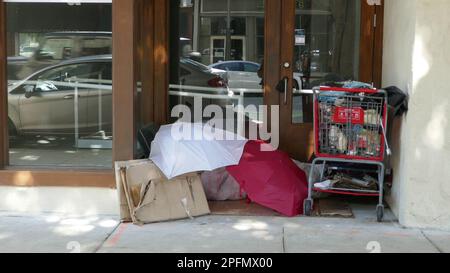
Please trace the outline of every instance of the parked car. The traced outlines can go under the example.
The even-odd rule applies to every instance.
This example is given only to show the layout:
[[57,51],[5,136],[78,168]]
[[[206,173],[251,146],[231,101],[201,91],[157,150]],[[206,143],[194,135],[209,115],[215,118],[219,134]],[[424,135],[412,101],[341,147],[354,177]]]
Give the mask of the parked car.
[[228,83],[229,89],[261,89],[261,78],[259,78],[257,73],[260,68],[259,64],[253,62],[241,61],[224,61],[209,66],[210,68],[228,72],[227,73]]
[[7,57],[7,61],[8,65],[7,74],[8,80],[16,80],[18,72],[28,63],[29,59],[29,58],[21,56],[10,56],[12,57]]
[[[257,90],[262,88],[261,84],[262,80],[258,75],[261,65],[257,63],[253,62],[245,61],[225,61],[210,65],[209,67],[212,68],[226,71],[228,75],[228,85],[231,90],[236,89],[253,89]],[[301,82],[302,82],[300,73],[294,73],[294,88],[298,90]]]
[[[188,58],[180,58],[180,67],[179,71],[180,75],[180,85],[186,86],[197,87],[223,88],[227,88],[228,86],[227,72],[223,70],[213,69],[198,62]],[[214,91],[214,89],[211,90]]]
[[31,56],[25,65],[21,65],[19,69],[12,67],[15,63],[9,64],[8,69],[16,71],[13,75],[9,74],[11,78],[8,79],[12,80],[23,79],[43,68],[57,64],[60,62],[80,57],[97,55],[112,54],[112,32],[88,32],[78,31],[76,32],[57,32],[45,34],[43,38],[39,41],[39,46],[33,54],[27,54]]
[[[73,134],[77,125],[81,135],[96,134],[100,126],[104,132],[110,133],[112,126],[112,55],[102,55],[77,58],[62,62],[56,65],[44,68],[22,80],[8,86],[8,103],[9,127],[11,135],[44,134]],[[210,69],[192,60],[182,59],[180,63],[180,70],[182,74],[180,81],[184,85],[191,85],[201,87],[215,88],[221,91],[226,85],[226,81],[217,75],[212,73]],[[74,104],[76,94],[74,90],[78,90],[78,108]],[[78,123],[75,122],[76,109],[78,113]]]
[[[97,133],[100,124],[105,132],[111,132],[112,118],[112,59],[111,55],[101,56],[78,58],[47,67],[10,86],[8,90],[8,109],[10,133],[23,135],[40,133],[45,134],[73,134],[76,126],[80,129],[80,134]],[[76,94],[74,89],[78,89],[78,108],[74,104]],[[78,110],[78,125],[75,121],[75,110]],[[84,84],[89,84],[88,89]],[[98,110],[101,109],[101,116]]]
[[29,46],[25,46],[20,48],[20,56],[28,58],[32,57],[38,48],[38,47]]

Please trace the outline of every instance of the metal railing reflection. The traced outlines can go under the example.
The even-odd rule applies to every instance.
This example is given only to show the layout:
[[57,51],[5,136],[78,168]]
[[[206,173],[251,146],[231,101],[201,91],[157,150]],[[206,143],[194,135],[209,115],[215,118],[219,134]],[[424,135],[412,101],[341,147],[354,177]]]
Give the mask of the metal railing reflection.
[[[220,100],[235,101],[234,106],[244,106],[242,107],[234,107],[237,113],[237,134],[242,135],[245,133],[245,126],[246,112],[244,109],[246,105],[245,99],[250,96],[257,96],[263,98],[264,94],[264,90],[262,88],[258,89],[238,88],[216,88],[195,86],[179,85],[173,84],[169,86],[169,95],[174,97],[197,98],[201,99],[202,104],[204,100]],[[303,90],[293,89],[293,95],[313,95],[313,90]],[[261,105],[254,105],[258,107]],[[263,99],[261,102],[264,103]]]
[[237,134],[243,136],[244,136],[245,132],[245,125],[246,113],[244,109],[245,103],[245,99],[246,95],[255,95],[255,94],[263,96],[263,89],[258,89],[232,88],[234,89],[226,88],[215,88],[194,86],[180,85],[169,85],[169,96],[195,98],[201,99],[202,105],[204,100],[219,100],[232,101],[237,102],[231,105],[234,106],[243,106],[241,107],[233,107],[234,111],[236,111],[237,117]]

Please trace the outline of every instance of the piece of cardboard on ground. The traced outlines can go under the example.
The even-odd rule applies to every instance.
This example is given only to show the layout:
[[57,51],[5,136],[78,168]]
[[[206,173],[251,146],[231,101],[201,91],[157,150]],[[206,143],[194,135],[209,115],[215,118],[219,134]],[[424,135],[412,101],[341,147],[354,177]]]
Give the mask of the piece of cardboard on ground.
[[233,201],[210,201],[209,204],[211,211],[211,215],[230,216],[266,216],[264,217],[271,216],[282,216],[281,214],[271,209],[262,206],[255,203],[250,203],[246,200],[237,200]]
[[315,200],[314,216],[319,217],[330,217],[347,218],[351,218],[354,216],[350,206],[348,202],[341,198],[330,198],[326,199],[321,199]]
[[116,162],[116,180],[120,201],[120,212],[121,220],[125,222],[133,221],[136,224],[142,224],[182,219],[192,217],[202,216],[210,213],[209,208],[203,188],[201,180],[199,175],[195,173],[182,176],[169,180],[162,173],[152,161],[148,160],[133,160],[135,161]]

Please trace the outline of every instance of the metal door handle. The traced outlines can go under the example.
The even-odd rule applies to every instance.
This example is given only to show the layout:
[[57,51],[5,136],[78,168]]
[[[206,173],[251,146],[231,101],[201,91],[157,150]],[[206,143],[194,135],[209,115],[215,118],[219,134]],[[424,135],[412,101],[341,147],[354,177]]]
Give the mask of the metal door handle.
[[288,104],[287,103],[288,89],[289,82],[289,78],[287,77],[286,77],[282,80],[284,80],[284,105]]
[[286,106],[287,102],[288,92],[289,79],[288,77],[284,77],[278,84],[276,88],[280,93],[284,93],[284,103]]

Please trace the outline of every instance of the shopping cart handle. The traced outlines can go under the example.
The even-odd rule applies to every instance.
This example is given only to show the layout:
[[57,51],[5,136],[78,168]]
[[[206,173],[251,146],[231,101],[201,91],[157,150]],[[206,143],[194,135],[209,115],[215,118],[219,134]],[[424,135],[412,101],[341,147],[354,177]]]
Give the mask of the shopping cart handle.
[[331,91],[338,92],[357,93],[361,93],[374,94],[378,93],[378,90],[374,88],[375,89],[363,88],[350,88],[332,87],[326,87],[322,86],[324,87],[320,87],[320,91]]

